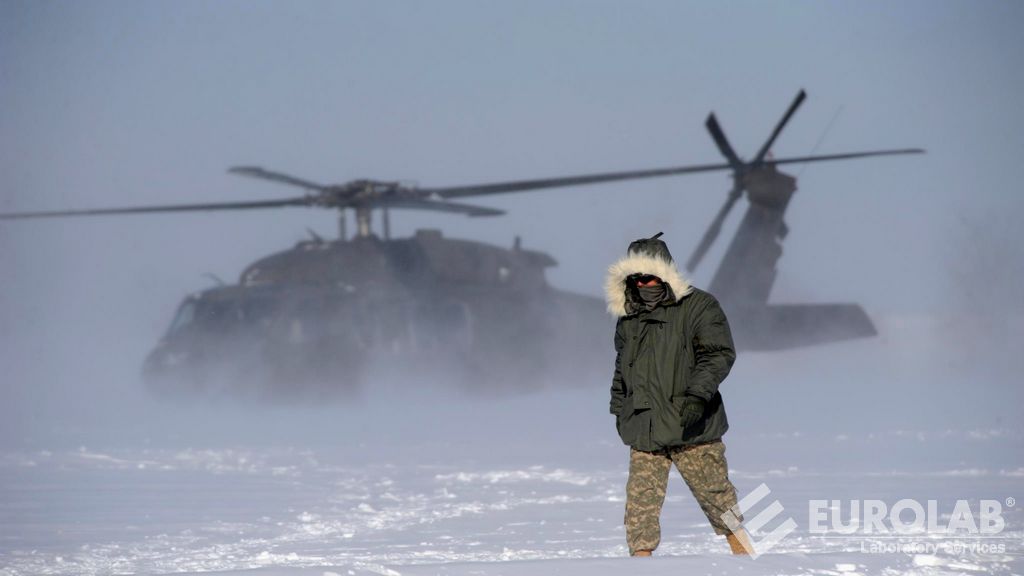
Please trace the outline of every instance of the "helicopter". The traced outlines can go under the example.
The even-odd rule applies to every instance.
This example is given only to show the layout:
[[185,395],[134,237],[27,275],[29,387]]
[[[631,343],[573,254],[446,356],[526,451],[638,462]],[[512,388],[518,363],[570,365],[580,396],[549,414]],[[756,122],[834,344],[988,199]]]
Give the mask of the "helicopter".
[[[339,210],[339,236],[329,240],[314,233],[291,248],[249,263],[235,284],[224,283],[185,297],[166,332],[144,362],[143,378],[157,390],[261,389],[277,394],[312,388],[329,391],[358,388],[373,365],[399,367],[417,375],[441,373],[470,387],[537,386],[546,378],[578,373],[583,366],[607,366],[607,342],[612,322],[599,298],[556,289],[547,282],[544,271],[557,263],[548,253],[523,248],[518,237],[510,249],[470,240],[446,238],[439,230],[423,229],[406,238],[391,238],[390,211],[394,209],[437,211],[476,217],[502,216],[502,210],[462,202],[463,198],[727,170],[734,181],[725,201],[687,261],[686,268],[692,274],[716,240],[729,213],[745,192],[748,208],[710,284],[730,318],[738,348],[750,350],[779,350],[876,335],[875,326],[859,304],[770,304],[769,298],[787,231],[784,214],[796,189],[796,178],[778,169],[787,164],[922,153],[921,149],[896,149],[775,159],[769,154],[773,144],[807,95],[801,90],[756,155],[746,162],[735,153],[712,111],[704,125],[727,162],[445,187],[420,187],[399,182],[363,179],[330,186],[256,166],[232,167],[228,173],[303,189],[305,195],[269,200],[34,212],[0,213],[1,220],[40,218],[309,207]],[[373,232],[373,213],[379,212],[383,235]],[[347,233],[348,211],[354,213],[355,233]]]

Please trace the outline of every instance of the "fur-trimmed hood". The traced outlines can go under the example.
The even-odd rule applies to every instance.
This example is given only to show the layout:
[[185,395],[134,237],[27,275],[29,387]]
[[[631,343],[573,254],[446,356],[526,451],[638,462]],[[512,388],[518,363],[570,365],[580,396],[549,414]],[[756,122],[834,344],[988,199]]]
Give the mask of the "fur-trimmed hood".
[[619,260],[609,267],[605,287],[607,306],[608,312],[617,317],[627,316],[625,280],[633,274],[647,274],[657,276],[670,288],[677,302],[688,295],[693,289],[689,282],[683,277],[674,263],[659,257],[635,252]]

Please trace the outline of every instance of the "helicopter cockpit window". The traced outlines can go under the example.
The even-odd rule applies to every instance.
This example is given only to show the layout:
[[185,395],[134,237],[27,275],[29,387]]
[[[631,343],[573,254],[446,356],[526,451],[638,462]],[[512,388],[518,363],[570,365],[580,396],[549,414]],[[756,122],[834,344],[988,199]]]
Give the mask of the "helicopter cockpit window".
[[168,331],[170,333],[175,333],[193,322],[195,317],[196,305],[195,300],[186,300],[179,308],[174,318]]
[[195,312],[195,323],[203,327],[205,331],[217,332],[235,328],[241,319],[241,311],[236,302],[221,300],[202,301]]

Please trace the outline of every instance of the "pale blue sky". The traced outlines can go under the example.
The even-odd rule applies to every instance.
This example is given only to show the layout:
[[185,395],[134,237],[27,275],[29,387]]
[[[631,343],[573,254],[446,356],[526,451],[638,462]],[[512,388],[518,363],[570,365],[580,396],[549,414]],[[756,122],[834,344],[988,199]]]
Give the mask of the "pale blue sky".
[[[328,183],[364,176],[441,185],[720,160],[701,123],[713,108],[740,154],[752,155],[800,87],[811,96],[774,147],[777,156],[808,154],[840,105],[844,109],[819,152],[914,146],[926,147],[929,156],[814,165],[803,172],[789,218],[793,230],[780,270],[778,298],[855,299],[888,312],[949,304],[942,288],[961,228],[1020,205],[1014,168],[1024,149],[1019,30],[1024,8],[1013,2],[787,3],[448,2],[434,3],[136,2],[0,3],[0,175],[0,206],[6,210],[239,199],[293,194],[286,188],[239,179],[223,173],[230,164],[259,164]],[[505,244],[520,232],[528,245],[551,251],[563,264],[551,277],[559,285],[596,294],[603,266],[632,237],[662,228],[678,254],[685,256],[724,197],[728,184],[725,173],[483,200],[511,212],[499,221],[412,213],[394,218],[400,234],[419,226],[441,226],[453,234]],[[207,269],[234,276],[247,261],[296,239],[308,224],[330,234],[334,216],[294,210],[275,214],[141,217],[136,223],[117,219],[4,226],[17,254],[24,257],[41,227],[55,226],[77,235],[120,236],[125,230],[147,230],[144,249],[185,265],[163,266],[179,293]],[[208,251],[209,260],[193,263],[194,241],[176,237],[186,229],[198,236],[227,233],[238,246]],[[710,265],[696,279],[707,282]]]

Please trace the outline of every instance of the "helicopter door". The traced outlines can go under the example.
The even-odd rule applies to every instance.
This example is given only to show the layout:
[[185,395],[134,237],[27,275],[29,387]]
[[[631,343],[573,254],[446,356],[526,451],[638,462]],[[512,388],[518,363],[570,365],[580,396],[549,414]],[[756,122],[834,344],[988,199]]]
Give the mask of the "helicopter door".
[[413,351],[424,356],[435,356],[439,354],[463,354],[470,350],[474,341],[473,324],[473,315],[466,303],[458,301],[442,301],[430,306],[424,305],[418,306],[410,324],[410,344]]

